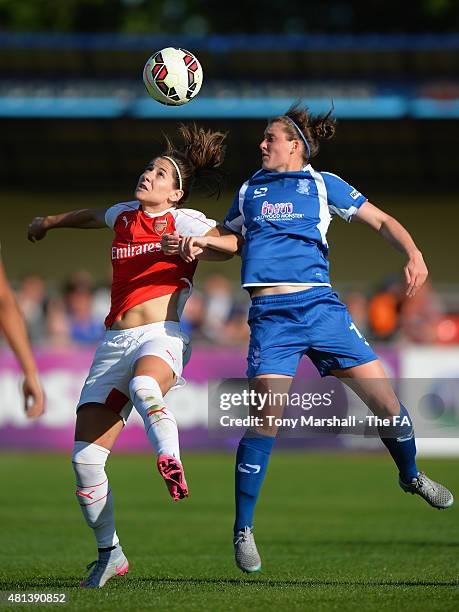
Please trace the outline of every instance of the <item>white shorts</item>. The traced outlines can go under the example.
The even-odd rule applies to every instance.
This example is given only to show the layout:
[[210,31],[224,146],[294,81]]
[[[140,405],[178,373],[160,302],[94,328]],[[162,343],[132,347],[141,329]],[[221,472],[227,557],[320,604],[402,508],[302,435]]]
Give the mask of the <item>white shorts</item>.
[[103,340],[97,348],[90,370],[83,387],[77,407],[87,403],[99,403],[104,404],[119,414],[126,421],[132,409],[132,405],[129,395],[129,385],[134,373],[134,366],[138,359],[144,356],[158,356],[166,362],[177,376],[177,380],[173,388],[184,386],[185,382],[181,375],[183,368],[189,360],[191,349],[189,338],[180,330],[179,323],[170,321],[165,321],[141,326],[124,330],[107,330]]

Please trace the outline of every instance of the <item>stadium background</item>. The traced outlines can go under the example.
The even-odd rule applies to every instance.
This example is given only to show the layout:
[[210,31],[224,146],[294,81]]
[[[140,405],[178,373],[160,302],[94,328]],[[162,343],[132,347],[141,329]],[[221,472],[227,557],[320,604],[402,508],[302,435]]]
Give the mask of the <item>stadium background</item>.
[[[427,290],[410,303],[403,299],[402,257],[363,225],[333,222],[329,235],[332,279],[342,298],[346,300],[360,329],[371,339],[395,378],[416,378],[425,395],[440,397],[440,419],[436,402],[426,408],[438,428],[449,425],[448,437],[419,439],[420,454],[458,456],[459,395],[451,385],[459,371],[459,288],[457,272],[459,97],[459,19],[456,1],[425,0],[406,7],[394,2],[289,2],[288,16],[281,4],[266,10],[263,1],[245,3],[243,11],[220,3],[174,0],[151,2],[140,0],[0,0],[0,189],[2,220],[0,234],[4,262],[27,320],[47,394],[48,412],[38,423],[27,422],[20,408],[19,371],[6,345],[0,345],[0,444],[4,473],[25,481],[31,451],[68,451],[72,444],[74,407],[97,341],[108,303],[110,231],[54,231],[40,244],[30,245],[25,238],[27,224],[34,216],[83,207],[103,207],[129,198],[138,175],[148,160],[162,148],[162,131],[173,136],[178,122],[197,120],[205,126],[228,130],[227,186],[219,201],[194,198],[190,205],[221,221],[238,186],[259,166],[258,145],[267,117],[281,113],[300,95],[314,112],[327,112],[333,103],[338,123],[336,139],[324,144],[313,166],[339,174],[408,227],[425,255],[431,274]],[[199,264],[195,292],[187,307],[185,324],[196,346],[185,376],[190,381],[185,390],[170,395],[170,404],[178,417],[184,450],[232,450],[235,441],[212,439],[207,434],[207,385],[208,379],[243,375],[245,366],[247,298],[238,285],[238,260],[222,264]],[[164,108],[145,96],[140,71],[151,52],[169,45],[186,47],[197,54],[204,68],[204,83],[198,98],[184,108]],[[306,450],[382,450],[376,440],[357,440],[349,437],[294,441]],[[134,418],[117,443],[118,450],[142,452],[149,450],[139,421]],[[199,454],[190,459],[204,475],[205,463]],[[331,471],[342,461],[359,461],[343,453]],[[455,534],[444,531],[444,541],[455,542]],[[306,363],[301,375],[316,376]],[[230,470],[222,467],[231,488]],[[279,483],[286,474],[276,469]],[[229,456],[217,465],[230,465]],[[44,465],[54,460],[43,455]]]

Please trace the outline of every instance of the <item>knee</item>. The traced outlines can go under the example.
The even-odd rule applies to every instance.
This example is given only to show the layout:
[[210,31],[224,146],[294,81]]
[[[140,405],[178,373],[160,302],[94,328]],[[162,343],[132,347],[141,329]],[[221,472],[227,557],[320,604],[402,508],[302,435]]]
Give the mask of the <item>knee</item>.
[[150,376],[140,375],[142,376],[134,376],[129,383],[129,394],[132,402],[135,404],[136,400],[145,401],[152,400],[162,400],[162,394],[160,386],[156,379]]
[[72,464],[78,483],[85,485],[89,483],[91,486],[101,483],[101,476],[105,476],[105,465],[110,451],[107,449],[96,444],[82,441],[75,441],[72,456]]
[[105,464],[108,457],[109,451],[103,447],[91,443],[76,441],[74,447],[72,455],[72,463],[76,478],[76,498],[81,506],[91,506],[96,502],[100,501],[106,498],[108,493],[108,480],[105,470]]
[[175,422],[175,418],[165,404],[159,384],[153,377],[147,376],[136,376],[130,381],[129,388],[130,397],[135,408],[143,420],[148,433],[153,424],[157,424],[161,421],[167,420]]
[[106,448],[91,442],[75,440],[72,455],[72,463],[77,464],[103,464],[104,466],[110,452],[110,450]]

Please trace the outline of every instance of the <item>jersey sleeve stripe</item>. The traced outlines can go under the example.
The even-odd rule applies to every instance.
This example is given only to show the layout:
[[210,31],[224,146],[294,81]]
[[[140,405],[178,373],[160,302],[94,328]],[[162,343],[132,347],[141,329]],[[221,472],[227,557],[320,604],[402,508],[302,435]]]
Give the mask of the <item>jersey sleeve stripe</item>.
[[249,181],[244,182],[239,191],[238,202],[239,214],[231,219],[225,219],[224,226],[233,232],[244,235],[246,229],[244,223],[245,219],[243,209],[245,194],[249,185]]
[[316,184],[319,201],[319,222],[316,226],[320,233],[323,245],[328,249],[328,245],[326,237],[327,231],[331,221],[331,215],[329,209],[327,191],[324,179],[319,172],[316,172],[311,166],[309,170]]
[[335,214],[347,221],[350,222],[352,217],[356,212],[358,208],[354,206],[352,206],[346,209],[342,209],[337,207],[333,205],[329,205],[329,208],[333,214]]

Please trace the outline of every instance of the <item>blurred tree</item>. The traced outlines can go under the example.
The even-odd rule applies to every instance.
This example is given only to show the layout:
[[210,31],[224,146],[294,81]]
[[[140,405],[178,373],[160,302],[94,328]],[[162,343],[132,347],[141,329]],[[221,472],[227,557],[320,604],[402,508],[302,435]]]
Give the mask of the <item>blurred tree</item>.
[[153,33],[157,32],[197,34],[214,33],[303,33],[426,32],[455,32],[459,27],[459,4],[457,0],[422,0],[418,2],[401,3],[397,0],[324,0],[320,2],[304,0],[289,0],[288,11],[283,3],[271,3],[268,8],[265,0],[235,3],[223,3],[212,0],[0,0],[0,23],[3,30],[14,31],[99,32]]
[[449,0],[423,0],[422,5],[423,3],[424,12],[426,16],[430,16],[434,18],[441,18],[448,14],[451,8],[455,8],[458,13],[459,9],[457,1]]
[[201,15],[200,2],[195,0],[48,0],[0,0],[0,22],[3,30],[12,31],[87,32],[153,33],[158,31],[171,32],[186,32],[193,21],[200,20],[206,25],[206,19]]
[[84,31],[117,31],[122,12],[122,3],[118,0],[0,0],[0,21],[3,30],[14,31],[40,31],[61,32]]

